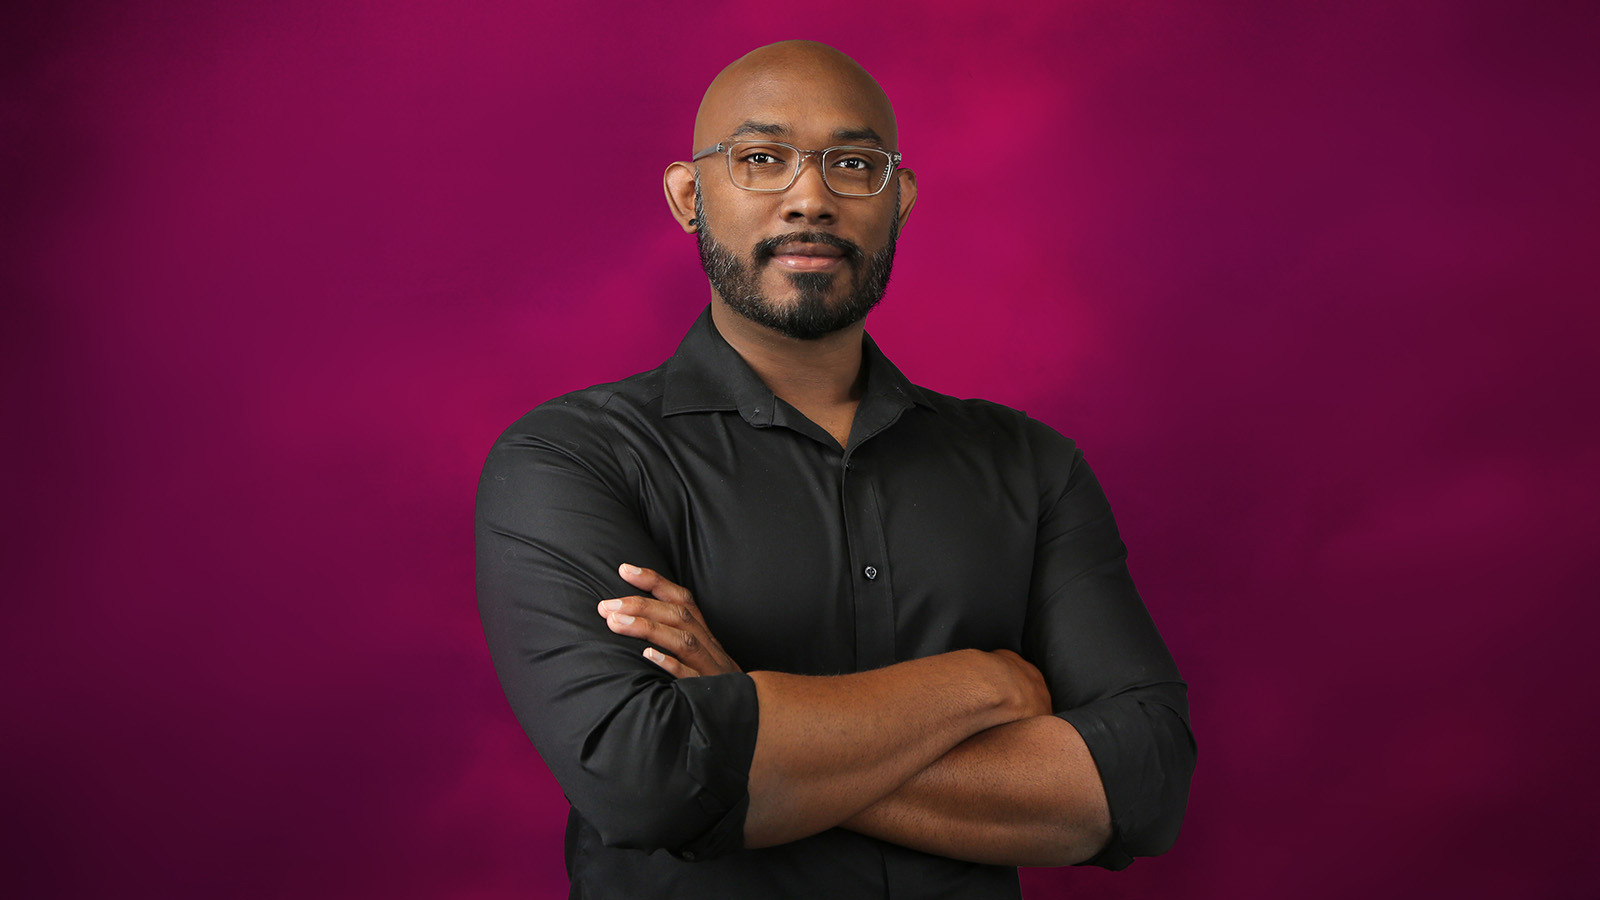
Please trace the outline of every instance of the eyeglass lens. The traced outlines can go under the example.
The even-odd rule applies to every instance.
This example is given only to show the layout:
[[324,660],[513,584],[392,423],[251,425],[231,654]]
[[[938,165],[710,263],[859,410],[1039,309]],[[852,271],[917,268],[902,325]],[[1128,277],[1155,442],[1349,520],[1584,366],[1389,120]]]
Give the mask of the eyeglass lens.
[[[746,141],[733,143],[728,150],[730,173],[736,184],[749,189],[772,191],[786,189],[796,179],[801,153],[788,145],[769,142]],[[857,147],[828,148],[822,155],[821,164],[824,181],[830,189],[840,194],[871,195],[880,189],[888,177],[892,159],[889,153],[871,148]]]

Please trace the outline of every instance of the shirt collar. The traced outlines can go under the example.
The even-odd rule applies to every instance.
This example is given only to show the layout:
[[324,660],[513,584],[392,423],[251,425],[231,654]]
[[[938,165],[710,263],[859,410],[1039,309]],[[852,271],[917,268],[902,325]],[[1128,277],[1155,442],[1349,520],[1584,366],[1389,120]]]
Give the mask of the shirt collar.
[[[665,365],[662,416],[693,412],[737,410],[750,425],[772,425],[777,404],[775,396],[716,329],[708,305],[686,334],[674,355]],[[920,389],[911,383],[881,351],[869,335],[864,335],[863,362],[867,369],[866,390],[862,400],[864,407],[870,398],[879,396],[903,406],[919,405],[930,409],[934,408]]]

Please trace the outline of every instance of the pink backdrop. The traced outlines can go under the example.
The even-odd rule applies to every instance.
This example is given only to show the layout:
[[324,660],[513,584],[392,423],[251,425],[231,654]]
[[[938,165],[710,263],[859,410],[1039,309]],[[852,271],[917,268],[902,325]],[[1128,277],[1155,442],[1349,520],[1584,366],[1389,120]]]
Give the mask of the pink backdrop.
[[649,5],[292,2],[52,5],[2,26],[4,381],[4,881],[13,897],[564,897],[561,794],[511,718],[488,662],[473,600],[470,520],[476,477],[489,443],[513,418],[552,395],[656,365],[707,299],[690,241],[668,220],[658,182],[665,163],[686,153],[698,93],[721,65],[755,44],[815,36],[859,57],[894,97],[922,194],[872,333],[910,376],[938,390],[1015,404],[1081,440],[1118,510],[1136,578],[1190,682],[1201,757],[1184,834],[1174,852],[1125,871],[1027,871],[1030,897],[1578,897],[1600,884],[1600,725],[1593,714],[1600,482],[1597,274],[1600,109],[1595,4],[1181,2]]

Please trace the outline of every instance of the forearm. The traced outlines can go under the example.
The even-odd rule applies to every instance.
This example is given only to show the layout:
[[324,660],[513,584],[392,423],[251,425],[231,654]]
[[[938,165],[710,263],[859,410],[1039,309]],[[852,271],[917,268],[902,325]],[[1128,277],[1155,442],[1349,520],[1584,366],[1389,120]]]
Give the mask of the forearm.
[[842,826],[896,844],[939,855],[990,864],[1047,866],[1079,863],[1096,854],[1110,837],[1110,818],[1100,776],[1084,742],[1070,724],[1054,716],[1036,716],[989,729],[971,737],[901,784],[894,792],[844,821]]
[[1023,716],[1039,699],[1020,691],[1010,664],[993,653],[957,651],[861,673],[826,677],[809,677],[770,672],[752,672],[759,702],[759,729],[749,777],[750,804],[745,827],[746,847],[759,847],[785,843],[832,827],[883,798],[972,735]]
[[[755,689],[758,724],[746,779],[748,798],[743,832],[744,846],[755,848],[787,843],[834,827],[885,797],[968,738],[995,726],[1047,714],[1053,705],[1041,672],[1015,652],[965,649],[905,662],[870,671],[836,676],[808,676],[766,671],[747,673]],[[618,574],[630,584],[652,595],[605,599],[597,608],[612,631],[649,642],[644,656],[680,680],[740,671],[706,626],[691,592],[652,571],[623,563]]]

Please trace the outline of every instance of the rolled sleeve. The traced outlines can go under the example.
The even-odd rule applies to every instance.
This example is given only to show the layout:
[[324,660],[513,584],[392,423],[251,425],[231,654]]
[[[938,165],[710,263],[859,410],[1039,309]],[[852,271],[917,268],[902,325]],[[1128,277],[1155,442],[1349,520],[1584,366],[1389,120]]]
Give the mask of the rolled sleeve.
[[628,495],[626,475],[617,467],[598,408],[560,399],[535,410],[502,435],[491,450],[480,481],[475,524],[478,601],[489,649],[499,678],[515,714],[579,815],[593,826],[607,846],[648,850],[665,849],[684,859],[707,859],[742,848],[748,779],[758,720],[754,684],[742,673],[676,680],[641,656],[644,642],[612,633],[595,608],[602,599],[638,593],[615,572],[623,561],[653,568],[672,578],[672,565],[644,527]]
[[1058,713],[1082,735],[1100,771],[1112,816],[1113,836],[1104,849],[1085,863],[1115,870],[1127,867],[1135,856],[1154,856],[1168,851],[1176,840],[1186,806],[1190,780],[1195,763],[1195,747],[1187,719],[1187,703],[1182,685],[1164,684],[1138,689]]
[[1036,451],[1047,500],[1043,505],[1030,599],[1027,653],[1046,678],[1060,717],[1072,724],[1084,740],[1099,770],[1111,817],[1113,835],[1104,850],[1085,863],[1115,870],[1127,867],[1135,856],[1159,855],[1172,847],[1184,816],[1196,753],[1188,712],[1187,686],[1135,587],[1126,565],[1127,555],[1103,490],[1073,442],[1045,428]]

